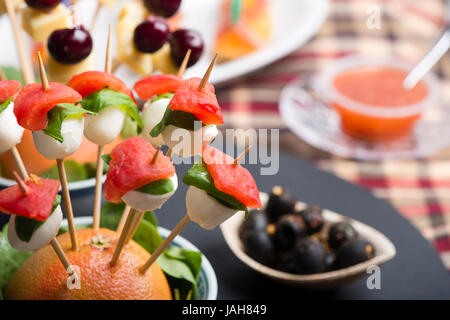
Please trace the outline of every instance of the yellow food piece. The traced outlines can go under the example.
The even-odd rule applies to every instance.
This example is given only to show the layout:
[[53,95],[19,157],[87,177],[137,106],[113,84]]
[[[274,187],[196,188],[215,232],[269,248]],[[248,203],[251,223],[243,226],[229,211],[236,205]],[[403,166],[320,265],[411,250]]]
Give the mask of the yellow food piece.
[[52,32],[59,29],[67,28],[72,26],[72,20],[69,9],[65,5],[61,4],[50,12],[44,12],[33,9],[29,7],[24,8],[22,15],[22,24],[23,28],[35,42],[45,42]]
[[165,74],[177,74],[178,72],[178,68],[173,61],[170,55],[170,46],[167,42],[163,47],[152,55],[153,63],[155,69]]
[[96,70],[95,55],[94,50],[92,50],[91,54],[85,59],[79,63],[75,64],[61,64],[55,60],[49,55],[48,59],[47,70],[47,74],[49,81],[56,82],[66,83],[70,80],[72,76],[90,70]]
[[147,17],[148,12],[142,4],[141,2],[129,2],[125,2],[119,16],[119,20],[116,27],[117,39],[117,58],[120,62],[124,63],[137,73],[144,76],[150,74],[153,70],[153,64],[151,54],[143,53],[139,52],[134,46],[133,39],[134,30],[138,24],[142,22]]
[[[15,11],[23,2],[23,0],[10,0],[11,4]],[[6,7],[5,0],[0,0],[0,15],[7,12]]]

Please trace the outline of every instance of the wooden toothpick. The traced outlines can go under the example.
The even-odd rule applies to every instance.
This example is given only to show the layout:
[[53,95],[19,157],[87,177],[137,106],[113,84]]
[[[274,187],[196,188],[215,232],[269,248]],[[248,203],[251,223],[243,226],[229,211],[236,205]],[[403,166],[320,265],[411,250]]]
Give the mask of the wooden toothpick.
[[151,266],[164,251],[172,242],[175,237],[185,228],[187,224],[191,221],[188,215],[186,214],[183,218],[172,231],[169,235],[155,251],[150,257],[144,265],[139,269],[140,273],[144,274]]
[[191,49],[188,49],[187,53],[186,54],[180,67],[177,75],[181,78],[186,70],[187,68],[188,63],[191,55]]
[[6,10],[8,14],[11,26],[12,26],[15,42],[18,54],[21,67],[21,71],[25,80],[26,84],[30,84],[34,82],[34,75],[30,59],[29,60],[28,50],[25,49],[24,41],[23,41],[21,33],[21,29],[17,20],[16,14],[10,0],[3,0],[6,6]]
[[239,164],[242,159],[242,158],[246,157],[245,156],[248,152],[252,146],[250,144],[241,154],[236,157],[233,164],[235,165],[235,166]]
[[216,62],[218,58],[218,53],[216,53],[208,68],[201,81],[198,87],[198,89],[199,91],[203,89],[206,85],[209,79]]
[[127,204],[124,209],[120,220],[116,230],[117,233],[121,233],[123,229],[127,218],[131,209]]
[[110,266],[113,267],[116,265],[119,258],[124,245],[125,245],[126,241],[127,238],[131,230],[133,223],[133,219],[134,219],[137,212],[136,210],[132,208],[129,213],[122,231],[114,251],[113,256],[110,262]]
[[24,195],[28,195],[29,191],[29,187],[26,185],[24,181],[15,170],[14,172],[13,170],[13,174],[23,194]]
[[45,70],[45,69],[41,56],[40,52],[37,52],[39,64],[39,69],[41,81],[42,87],[44,91],[48,90],[49,88],[49,84]]
[[105,67],[105,72],[107,73],[111,73],[112,65],[112,61],[111,42],[111,25],[109,25],[108,28],[107,44],[106,48]]
[[69,191],[67,177],[64,165],[64,159],[58,159],[56,160],[63,195],[63,199],[68,223],[69,231],[71,239],[72,249],[76,251],[79,249],[76,231],[74,220],[73,210],[72,208],[71,199]]
[[151,164],[154,164],[156,161],[160,152],[161,147],[159,146],[158,146],[156,151],[151,161]]

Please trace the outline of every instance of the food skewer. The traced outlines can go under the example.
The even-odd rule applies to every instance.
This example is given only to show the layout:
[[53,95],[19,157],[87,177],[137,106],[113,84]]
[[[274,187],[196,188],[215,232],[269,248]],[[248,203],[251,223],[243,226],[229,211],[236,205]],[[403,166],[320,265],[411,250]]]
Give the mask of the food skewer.
[[[78,242],[77,238],[72,205],[71,200],[66,172],[64,165],[64,159],[56,159],[59,177],[60,178],[61,186],[68,224],[72,245],[72,250],[78,251]],[[46,91],[50,88],[48,81],[42,59],[40,54],[38,51],[39,69],[42,86],[42,90]]]
[[70,88],[60,83],[49,83],[47,79],[40,54],[38,52],[38,57],[41,79],[41,84],[30,84],[24,87],[15,100],[14,112],[17,118],[18,123],[23,127],[32,131],[34,144],[38,151],[46,158],[56,160],[63,194],[72,246],[72,250],[77,250],[78,246],[71,202],[63,159],[72,154],[78,149],[81,142],[84,118],[83,115],[89,112],[73,105],[81,100],[81,96],[76,92]]
[[[215,197],[209,195],[203,190],[191,185],[186,196],[187,213],[176,226],[168,236],[155,251],[147,261],[140,269],[140,273],[145,273],[157,259],[168,247],[176,236],[186,227],[189,222],[193,221],[197,223],[202,227],[206,229],[213,229],[236,213],[249,207],[260,207],[259,192],[251,174],[245,169],[238,164],[249,150],[250,146],[245,149],[239,156],[234,159],[222,153],[213,147],[208,146],[204,148],[203,161],[208,164],[222,166],[216,170],[225,170],[236,176],[246,176],[248,184],[235,187],[246,189],[240,192],[246,196],[245,193],[251,191],[257,190],[258,199],[253,193],[253,199],[249,202],[244,203],[240,202],[241,207],[226,207],[221,203],[219,203]],[[189,185],[190,183],[185,177],[182,181]],[[212,178],[214,186],[215,185],[214,178]],[[231,196],[228,192],[226,196]],[[213,216],[210,212],[214,212]],[[238,201],[234,198],[233,201]],[[205,168],[206,172],[209,171]]]
[[[9,223],[8,234],[8,240],[12,247],[21,251],[31,251],[36,250],[50,243],[59,259],[67,272],[70,263],[59,243],[55,237],[59,230],[62,219],[62,212],[59,205],[59,196],[57,195],[59,187],[59,181],[50,179],[43,179],[33,175],[25,181],[14,171],[13,173],[18,184],[3,190],[0,194],[0,207],[3,211],[12,215]],[[42,221],[36,228],[36,221]],[[26,231],[31,229],[33,232]],[[19,234],[17,230],[21,230]]]
[[[191,49],[189,49],[186,54],[180,67],[177,75],[181,80],[187,68],[191,53]],[[117,228],[116,230],[118,233],[122,232],[126,220],[131,208],[127,205],[126,205]],[[128,239],[132,238],[139,224],[138,222],[137,225],[133,228],[134,232],[131,233]],[[149,105],[147,105],[147,108],[144,108],[144,113],[149,109],[156,109],[151,107],[151,100]],[[152,118],[152,121],[154,121],[154,114],[150,114],[149,116],[144,117],[144,119],[148,119]],[[166,154],[167,157],[171,158],[171,150],[169,149]],[[145,128],[146,124],[144,120],[144,130],[149,130],[152,128]],[[152,143],[152,139],[146,139],[154,145],[154,143]],[[141,214],[141,219],[139,219],[139,223],[142,220],[143,214]],[[159,144],[155,144],[159,148],[160,146]],[[160,119],[156,120],[160,122]],[[160,115],[162,118],[162,113]]]
[[[93,229],[98,230],[100,226],[100,217],[102,194],[102,188],[103,166],[103,161],[102,157],[104,149],[104,145],[99,144],[98,147],[96,163],[96,183],[94,197],[93,222]],[[108,30],[107,42],[105,64],[105,72],[110,74],[111,72],[112,59],[111,46],[111,25],[109,25]],[[98,8],[102,8],[100,4],[98,4]]]
[[[145,212],[159,209],[175,192],[178,185],[177,176],[173,164],[170,159],[144,139],[139,137],[131,137],[118,144],[112,151],[104,190],[105,198],[109,201],[114,203],[125,202],[131,209],[127,217],[117,245],[110,263],[112,267],[116,265],[124,245],[131,239],[141,220]],[[124,174],[126,174],[126,179],[122,179]]]

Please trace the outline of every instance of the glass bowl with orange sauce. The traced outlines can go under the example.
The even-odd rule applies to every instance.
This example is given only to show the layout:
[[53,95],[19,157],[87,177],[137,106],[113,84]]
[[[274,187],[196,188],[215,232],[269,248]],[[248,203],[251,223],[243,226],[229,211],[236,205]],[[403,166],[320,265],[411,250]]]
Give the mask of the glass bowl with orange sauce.
[[335,110],[340,117],[340,126],[342,131],[351,137],[370,142],[391,142],[405,137],[411,134],[415,124],[420,118],[425,108],[437,103],[437,81],[431,73],[410,90],[403,89],[402,82],[413,66],[401,60],[395,59],[376,59],[358,56],[351,56],[337,60],[320,74],[317,79],[318,89],[327,104]]

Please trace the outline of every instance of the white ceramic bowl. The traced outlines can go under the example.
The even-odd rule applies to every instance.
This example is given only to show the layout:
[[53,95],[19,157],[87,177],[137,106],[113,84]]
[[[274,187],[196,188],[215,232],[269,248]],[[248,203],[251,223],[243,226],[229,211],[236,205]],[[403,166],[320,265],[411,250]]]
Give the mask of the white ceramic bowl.
[[[367,261],[345,268],[324,273],[305,275],[292,274],[274,269],[264,265],[256,261],[245,253],[244,247],[239,235],[239,229],[244,219],[244,213],[238,213],[221,225],[221,230],[227,244],[239,260],[254,270],[272,279],[291,285],[301,287],[308,289],[327,289],[336,288],[353,281],[367,274],[368,268],[374,265],[378,266],[392,259],[396,255],[396,250],[393,244],[388,238],[378,231],[367,225],[334,212],[326,209],[322,211],[325,223],[323,231],[327,231],[330,224],[347,219],[359,234],[360,238],[370,241],[373,245],[375,249],[375,257]],[[262,194],[261,198],[264,207],[268,197],[267,194]],[[306,203],[297,202],[298,207],[306,207]]]
[[[211,264],[204,254],[202,252],[202,261],[200,273],[197,282],[197,300],[216,300],[218,291],[218,285],[216,276]],[[187,240],[180,236],[177,236],[172,243],[173,245],[195,251],[201,252],[197,247]],[[92,216],[85,216],[83,217],[75,217],[75,225],[92,225]],[[170,230],[166,229],[162,227],[158,227],[158,231],[160,235],[164,238],[170,234]],[[62,225],[63,226],[67,227],[67,220],[63,220]]]

